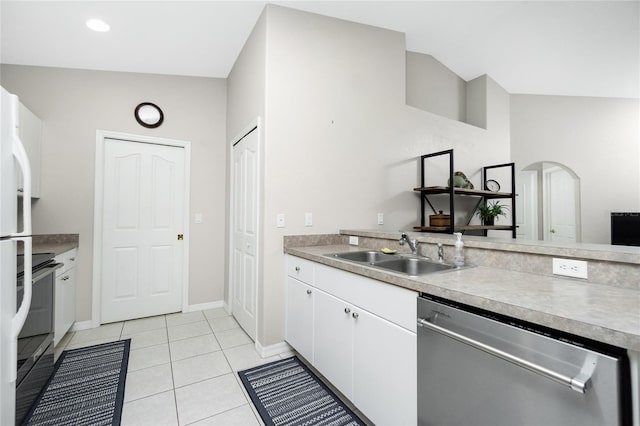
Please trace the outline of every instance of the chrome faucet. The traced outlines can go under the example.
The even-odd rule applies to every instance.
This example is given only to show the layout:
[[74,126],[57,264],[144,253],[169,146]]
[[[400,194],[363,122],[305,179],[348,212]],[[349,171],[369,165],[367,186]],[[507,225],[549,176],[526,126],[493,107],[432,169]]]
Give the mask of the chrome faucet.
[[441,263],[444,262],[444,252],[442,243],[438,243],[437,246],[438,263],[439,262]]
[[400,245],[404,245],[405,241],[409,246],[413,255],[418,255],[418,247],[420,243],[417,239],[409,239],[404,231],[403,233],[402,231],[401,236],[399,243]]

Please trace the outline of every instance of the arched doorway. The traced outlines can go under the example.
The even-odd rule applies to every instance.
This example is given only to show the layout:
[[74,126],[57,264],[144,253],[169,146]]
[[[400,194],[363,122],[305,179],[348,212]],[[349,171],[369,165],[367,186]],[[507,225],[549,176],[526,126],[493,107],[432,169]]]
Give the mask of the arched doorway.
[[580,209],[580,180],[576,173],[565,165],[554,162],[536,162],[524,168],[519,172],[517,181],[518,205],[517,210],[518,238],[563,242],[581,242]]

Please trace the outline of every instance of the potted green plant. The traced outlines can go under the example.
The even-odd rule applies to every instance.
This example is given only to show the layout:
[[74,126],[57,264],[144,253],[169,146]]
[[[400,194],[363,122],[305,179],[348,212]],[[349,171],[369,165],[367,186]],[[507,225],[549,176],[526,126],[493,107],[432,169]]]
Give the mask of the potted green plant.
[[506,211],[508,211],[508,206],[500,204],[499,201],[496,201],[492,203],[485,203],[481,204],[478,208],[477,214],[480,218],[485,226],[493,226],[497,216],[506,216]]

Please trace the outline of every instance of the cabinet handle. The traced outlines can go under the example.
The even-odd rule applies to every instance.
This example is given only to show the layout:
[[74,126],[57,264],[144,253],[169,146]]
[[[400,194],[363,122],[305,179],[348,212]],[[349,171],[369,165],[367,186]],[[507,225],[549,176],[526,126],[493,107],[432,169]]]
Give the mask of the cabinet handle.
[[300,267],[298,266],[296,266],[295,269],[296,272],[299,272],[300,271]]
[[75,261],[75,257],[71,257],[70,260],[71,261]]
[[345,314],[349,314],[351,312],[350,308],[346,307],[344,310]]
[[24,192],[24,189],[23,188],[19,188],[18,187],[17,192],[22,193]]
[[352,316],[354,319],[358,319],[359,315],[357,312],[354,312],[352,315]]
[[309,296],[310,295],[312,294],[312,290],[308,289],[307,288],[306,292]]
[[68,276],[65,276],[61,279],[65,281],[71,278],[67,275]]

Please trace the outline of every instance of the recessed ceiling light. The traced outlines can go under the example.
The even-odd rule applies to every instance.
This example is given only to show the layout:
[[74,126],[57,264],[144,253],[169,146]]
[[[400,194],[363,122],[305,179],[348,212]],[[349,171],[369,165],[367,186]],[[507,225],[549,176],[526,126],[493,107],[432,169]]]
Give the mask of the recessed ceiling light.
[[110,26],[105,22],[99,19],[90,19],[86,21],[86,23],[87,27],[94,31],[99,32],[106,32],[110,30]]

